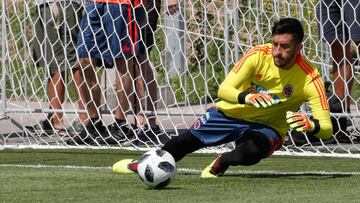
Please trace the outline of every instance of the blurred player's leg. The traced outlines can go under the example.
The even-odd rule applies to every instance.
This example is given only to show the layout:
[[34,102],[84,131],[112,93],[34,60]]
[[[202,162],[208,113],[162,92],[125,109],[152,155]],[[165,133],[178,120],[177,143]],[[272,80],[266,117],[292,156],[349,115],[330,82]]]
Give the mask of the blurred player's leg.
[[[79,88],[81,84],[82,80],[82,77],[80,68],[74,68],[72,72],[74,81],[74,87],[78,105],[80,110],[84,110],[85,109],[84,98],[82,90]],[[86,124],[86,123],[88,120],[89,119],[87,113],[79,113],[79,122],[82,124]]]
[[79,87],[83,96],[83,101],[86,105],[86,108],[88,113],[89,121],[86,126],[84,130],[77,136],[73,139],[76,143],[80,143],[96,144],[95,139],[102,136],[107,137],[105,128],[100,118],[99,110],[101,99],[101,91],[100,84],[98,84],[97,79],[96,71],[95,69],[96,59],[90,58],[80,58],[79,60],[83,78],[81,83]]
[[353,62],[352,58],[351,45],[352,44],[348,43],[344,46],[337,40],[331,45],[332,55],[334,60],[333,63],[333,72],[332,74],[334,82],[334,87],[335,93],[341,101],[343,101],[343,108],[347,108],[342,111],[344,112],[348,111],[350,108],[350,98],[349,96],[351,92],[353,84],[353,73],[352,66]]
[[[145,57],[142,55],[137,58],[139,59],[134,68],[134,76],[136,89],[137,97],[134,102],[137,107],[137,112],[134,113],[138,113],[140,111],[145,110],[146,110],[145,99],[146,101],[146,97],[145,80],[145,76],[141,69],[144,67],[146,62],[144,60]],[[140,113],[137,117],[137,123],[139,127],[142,127],[146,121],[145,115],[142,113]]]
[[[139,58],[139,66],[137,66],[141,68],[135,71],[136,75],[137,87],[137,93],[139,97],[138,103],[141,109],[144,110],[154,112],[156,109],[156,104],[158,91],[158,87],[155,78],[155,74],[150,64],[150,62],[146,55],[147,54],[142,54]],[[138,146],[144,145],[142,144],[146,143],[149,145],[155,144],[159,144],[158,137],[162,132],[156,122],[156,118],[155,114],[149,115],[140,114],[138,117],[139,124],[142,128],[138,132],[137,136],[138,140],[135,140],[131,143]]]
[[[148,93],[150,97],[151,98],[148,97],[146,101],[147,101],[146,106],[148,111],[155,111],[156,109],[156,104],[158,92],[158,87],[156,81],[154,70],[152,68],[150,64],[150,61],[145,61],[143,71],[144,71],[144,75],[146,80],[146,84],[148,88]],[[156,118],[155,115],[150,115],[152,116],[148,116],[148,124],[149,124],[151,128],[157,128]]]
[[[64,79],[64,73],[57,72],[55,73],[51,73],[50,76],[51,77],[48,81],[48,91],[50,104],[50,108],[55,110],[59,110],[62,109],[62,104],[64,101],[65,90]],[[49,114],[49,119],[55,129],[64,129],[64,125],[62,124],[63,114],[62,112],[56,112],[52,114]]]
[[132,75],[133,71],[133,63],[132,59],[118,59],[116,62],[117,71],[115,83],[116,87],[117,96],[119,103],[115,110],[115,122],[114,122],[108,126],[111,136],[104,141],[109,144],[115,144],[118,142],[122,142],[129,139],[133,136],[133,126],[129,125],[126,120],[126,112],[129,111],[131,98],[134,90],[133,85],[133,79]]
[[130,102],[129,104],[130,98],[131,93],[132,95],[133,89],[133,80],[131,75],[133,71],[133,64],[132,60],[124,61],[126,60],[118,60],[116,64],[117,66],[117,72],[115,84],[116,84],[116,90],[119,102],[119,104],[116,109],[115,111],[116,111],[115,117],[116,119],[121,121],[125,121],[126,119],[125,113],[129,110]]
[[98,109],[100,105],[101,99],[101,90],[100,85],[97,81],[97,77],[95,69],[95,59],[81,58],[80,60],[80,64],[82,71],[83,78],[83,82],[80,85],[81,90],[84,96],[84,98],[89,117],[92,119],[97,118],[99,118]]

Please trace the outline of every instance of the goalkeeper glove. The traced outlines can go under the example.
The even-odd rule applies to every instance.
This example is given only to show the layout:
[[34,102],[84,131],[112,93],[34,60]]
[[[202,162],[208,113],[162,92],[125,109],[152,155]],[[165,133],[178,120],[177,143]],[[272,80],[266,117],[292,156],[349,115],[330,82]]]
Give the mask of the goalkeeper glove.
[[287,111],[286,114],[287,123],[289,124],[291,129],[295,129],[297,131],[301,132],[305,131],[310,132],[314,131],[315,127],[315,123],[309,118],[304,114],[299,112],[295,112]]
[[252,94],[254,93],[250,93],[245,96],[245,102],[246,104],[250,104],[256,107],[257,108],[263,107],[264,108],[268,107],[276,103],[275,102],[275,101],[271,95],[263,93],[258,93]]

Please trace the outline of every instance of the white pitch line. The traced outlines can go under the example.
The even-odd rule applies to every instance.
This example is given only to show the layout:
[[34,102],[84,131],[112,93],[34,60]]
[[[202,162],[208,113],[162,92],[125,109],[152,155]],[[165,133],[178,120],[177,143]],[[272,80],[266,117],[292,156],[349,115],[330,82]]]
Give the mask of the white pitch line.
[[[356,176],[360,175],[360,172],[356,172],[332,171],[286,171],[264,170],[238,170],[236,171],[227,171],[226,174],[229,175],[317,175],[321,176],[334,175],[352,175]],[[10,164],[0,164],[0,167],[4,167],[27,168],[52,168],[75,169],[98,170],[111,170],[111,167],[99,167],[87,166],[65,165],[45,165],[41,164],[35,165]],[[178,168],[178,172],[181,174],[190,174],[194,175],[201,174],[202,170],[198,169],[182,168]]]
[[66,165],[42,165],[44,164],[31,165],[13,164],[0,164],[0,167],[8,167],[25,168],[55,168],[72,169],[81,169],[98,170],[111,170],[111,167],[102,167],[84,166]]

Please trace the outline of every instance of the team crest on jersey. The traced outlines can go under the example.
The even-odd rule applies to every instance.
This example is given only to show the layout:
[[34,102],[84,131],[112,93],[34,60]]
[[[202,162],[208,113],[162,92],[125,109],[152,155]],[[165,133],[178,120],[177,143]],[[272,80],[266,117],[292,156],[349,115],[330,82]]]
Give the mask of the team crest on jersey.
[[291,96],[293,92],[293,88],[292,85],[288,84],[283,88],[283,95],[286,97],[290,97]]

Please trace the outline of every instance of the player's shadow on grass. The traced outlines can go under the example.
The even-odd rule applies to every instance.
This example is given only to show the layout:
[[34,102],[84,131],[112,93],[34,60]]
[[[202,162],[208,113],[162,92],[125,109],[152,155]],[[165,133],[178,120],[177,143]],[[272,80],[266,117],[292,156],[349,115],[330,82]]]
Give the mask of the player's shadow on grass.
[[232,177],[237,177],[250,178],[248,179],[255,178],[277,178],[275,179],[282,178],[286,178],[286,179],[302,177],[309,177],[321,179],[325,179],[344,178],[348,178],[354,176],[351,174],[343,174],[339,173],[325,174],[320,174],[308,173],[304,172],[302,173],[298,173],[278,174],[233,174],[225,174],[224,177],[229,177],[234,178]]
[[180,187],[176,187],[166,186],[168,187],[158,188],[148,188],[145,190],[158,191],[170,190],[174,190],[185,189]]

